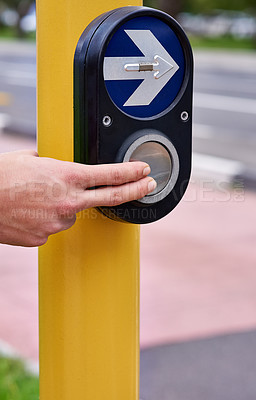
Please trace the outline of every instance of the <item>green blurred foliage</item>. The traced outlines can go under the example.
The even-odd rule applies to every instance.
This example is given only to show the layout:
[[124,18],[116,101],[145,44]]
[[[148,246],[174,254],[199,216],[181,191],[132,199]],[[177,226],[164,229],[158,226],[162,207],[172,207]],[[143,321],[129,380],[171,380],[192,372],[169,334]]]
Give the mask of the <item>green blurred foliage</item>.
[[227,0],[184,0],[185,6],[185,11],[188,11],[198,13],[208,13],[214,10],[234,10],[236,11],[255,10],[256,6],[255,0],[231,0],[233,1]]
[[0,5],[8,6],[8,7],[13,9],[17,8],[18,5],[20,1],[18,0],[1,0],[0,3]]
[[[193,14],[202,14],[207,15],[216,14],[220,11],[227,11],[231,13],[227,15],[232,16],[232,11],[239,12],[246,12],[247,14],[256,15],[256,0],[182,0],[144,0],[144,5],[160,9],[175,17],[176,19],[179,13],[185,12]],[[256,37],[248,38],[240,38],[227,34],[223,36],[207,37],[204,35],[200,35],[191,37],[193,46],[195,47],[212,48],[245,49],[249,49],[251,50],[256,48]]]
[[7,8],[18,11],[17,12],[17,23],[15,28],[15,32],[16,36],[21,37],[22,37],[26,36],[24,32],[22,30],[20,26],[21,19],[27,14],[32,3],[34,3],[34,0],[0,0],[0,10],[3,10]]
[[196,13],[209,13],[215,10],[225,10],[246,11],[256,12],[256,0],[201,0],[144,0],[144,5],[161,9],[168,12],[173,9],[175,14],[175,10]]
[[24,366],[21,361],[4,358],[0,358],[0,400],[39,400],[39,382],[37,377],[32,376],[25,370]]
[[155,8],[159,8],[158,0],[144,0],[144,5],[146,6]]
[[20,9],[26,8],[31,5],[34,1],[35,0],[0,0],[0,6],[2,7],[6,7],[17,10],[19,12]]
[[235,38],[230,35],[226,35],[215,37],[189,35],[189,39],[193,49],[199,48],[202,49],[208,49],[206,50],[213,49],[224,50],[233,51],[231,50],[237,51],[238,49],[241,51],[251,51],[255,50],[255,41],[251,38],[241,38],[243,39]]

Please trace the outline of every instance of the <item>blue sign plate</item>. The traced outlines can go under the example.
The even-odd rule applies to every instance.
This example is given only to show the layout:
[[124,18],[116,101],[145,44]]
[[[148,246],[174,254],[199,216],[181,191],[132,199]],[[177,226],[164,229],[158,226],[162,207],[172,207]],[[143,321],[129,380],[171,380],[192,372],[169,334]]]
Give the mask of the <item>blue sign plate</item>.
[[142,17],[137,17],[125,23],[112,37],[106,51],[104,61],[104,78],[106,87],[110,97],[117,107],[130,116],[138,118],[151,118],[163,112],[170,107],[180,91],[184,79],[185,67],[185,59],[182,47],[178,38],[170,26],[158,18],[144,16]]

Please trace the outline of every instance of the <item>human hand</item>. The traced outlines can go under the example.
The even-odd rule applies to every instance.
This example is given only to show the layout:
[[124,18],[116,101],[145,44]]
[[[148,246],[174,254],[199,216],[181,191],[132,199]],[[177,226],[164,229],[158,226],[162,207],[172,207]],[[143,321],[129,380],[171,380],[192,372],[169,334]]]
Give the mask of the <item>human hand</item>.
[[0,243],[24,246],[40,246],[46,243],[50,235],[70,228],[76,222],[76,213],[88,208],[100,206],[113,206],[141,198],[154,190],[157,183],[151,178],[147,176],[150,172],[149,166],[142,162],[133,162],[118,164],[94,165],[86,165],[39,157],[35,151],[26,150],[9,153],[0,154]]

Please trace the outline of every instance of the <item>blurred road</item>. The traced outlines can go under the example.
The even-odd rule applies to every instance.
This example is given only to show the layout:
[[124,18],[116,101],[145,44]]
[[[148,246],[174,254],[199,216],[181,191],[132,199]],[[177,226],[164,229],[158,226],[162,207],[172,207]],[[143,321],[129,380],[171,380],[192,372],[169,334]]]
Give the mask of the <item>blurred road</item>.
[[194,132],[195,142],[195,151],[240,161],[249,166],[254,167],[256,161],[255,157],[256,143],[256,54],[201,52],[195,54],[195,110],[194,114],[195,126]]
[[13,132],[36,135],[36,49],[34,43],[12,42],[1,42],[0,43],[0,129],[5,128]]
[[[195,164],[196,169],[213,170],[217,172],[226,171],[227,175],[231,175],[231,179],[238,176],[247,181],[250,186],[256,187],[256,177],[255,173],[256,159],[255,155],[256,147],[256,53],[201,51],[196,51],[195,56],[195,85],[194,108],[194,129],[193,134],[194,138]],[[204,153],[209,157],[203,157],[199,155]]]
[[[195,51],[195,81],[194,134],[195,168],[225,170],[234,175],[238,175],[244,170],[254,171],[256,164],[256,135],[255,131],[256,121],[256,54],[250,53],[235,52]],[[0,128],[4,127],[13,132],[22,132],[35,135],[36,129],[36,49],[34,44],[0,42]],[[227,160],[234,160],[236,163],[228,163]],[[209,155],[202,158],[200,154]]]

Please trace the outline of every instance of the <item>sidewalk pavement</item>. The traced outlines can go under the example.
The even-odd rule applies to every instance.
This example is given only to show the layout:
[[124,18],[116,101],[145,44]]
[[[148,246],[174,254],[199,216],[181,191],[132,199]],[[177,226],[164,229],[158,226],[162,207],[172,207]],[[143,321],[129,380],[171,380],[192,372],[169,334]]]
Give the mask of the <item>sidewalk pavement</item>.
[[[238,201],[232,198],[227,201],[221,200],[219,192],[213,191],[205,193],[206,199],[202,198],[203,192],[199,186],[192,185],[187,193],[185,201],[170,215],[163,220],[154,224],[142,227],[141,266],[141,344],[143,348],[168,343],[193,339],[231,332],[245,331],[256,327],[256,254],[254,248],[256,236],[255,227],[255,211],[256,194],[245,193],[244,198]],[[37,250],[0,245],[0,339],[15,348],[22,357],[38,361],[37,296]]]
[[[240,184],[231,191],[227,190],[223,184],[216,189],[210,179],[191,184],[183,201],[169,216],[159,222],[141,227],[141,344],[143,348],[234,332],[247,331],[256,328],[256,258],[255,245],[256,241],[255,214],[256,194],[252,192],[245,192]],[[37,249],[30,249],[0,245],[0,344],[6,343],[16,350],[21,356],[34,361],[38,361]],[[4,136],[1,140],[1,148],[7,151],[26,147],[35,148],[35,143],[31,141],[27,143],[21,141],[5,142]]]
[[141,330],[142,346],[151,346],[170,342],[187,340],[215,335],[252,329],[256,327],[256,254],[255,250],[256,236],[256,216],[255,212],[256,194],[237,189],[232,192],[221,192],[210,188],[206,181],[200,185],[191,185],[181,204],[167,217],[158,223],[142,227],[142,261]]

